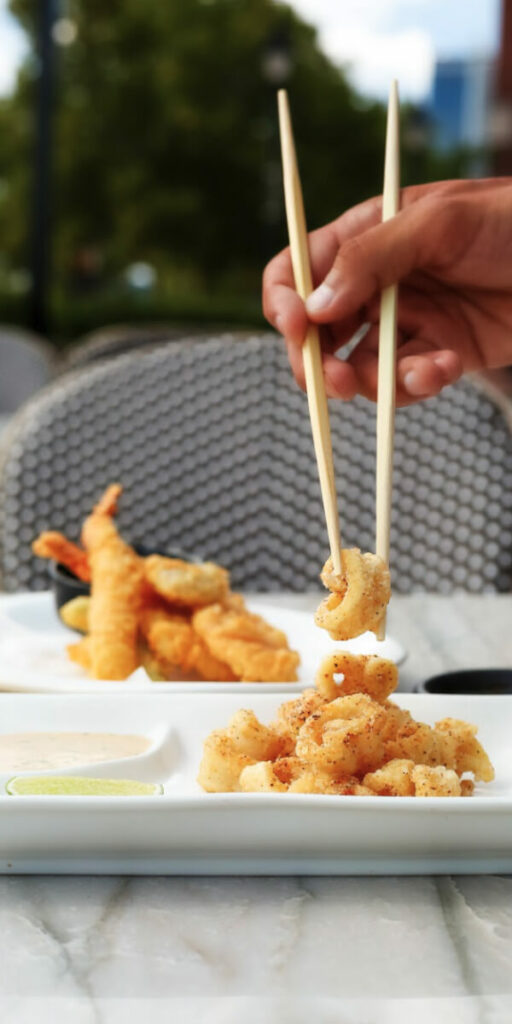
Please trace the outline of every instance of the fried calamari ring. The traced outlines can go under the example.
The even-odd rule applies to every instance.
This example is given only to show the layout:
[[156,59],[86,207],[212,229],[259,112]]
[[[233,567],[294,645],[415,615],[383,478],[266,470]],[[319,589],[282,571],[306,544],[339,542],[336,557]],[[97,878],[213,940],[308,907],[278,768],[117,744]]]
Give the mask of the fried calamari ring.
[[32,542],[32,551],[37,557],[54,560],[65,566],[77,577],[85,582],[90,582],[91,576],[88,553],[69,540],[62,534],[56,531],[44,531]]
[[296,754],[313,767],[334,776],[354,776],[377,768],[384,759],[385,746],[381,734],[386,718],[386,709],[365,694],[354,694],[346,697],[340,697],[322,707],[308,718],[299,731],[296,744]]
[[171,603],[196,608],[223,601],[227,597],[229,585],[229,576],[228,571],[211,562],[197,564],[154,554],[145,559],[145,576],[155,591]]
[[422,797],[434,796],[439,797],[463,796],[460,779],[455,771],[440,765],[434,767],[423,765],[416,765],[412,772],[412,779],[415,789],[415,797]]
[[310,716],[317,711],[327,703],[327,699],[320,694],[317,690],[310,688],[302,692],[299,698],[288,701],[280,705],[276,718],[271,727],[287,739],[292,749],[295,745],[300,729]]
[[198,777],[199,784],[208,792],[238,791],[240,787],[240,778],[246,766],[254,765],[257,761],[270,760],[279,756],[283,749],[283,739],[267,727],[261,724],[252,711],[241,710],[233,715],[225,730],[215,730],[206,739]]
[[285,634],[271,626],[261,617],[243,610],[239,611],[226,609],[221,604],[214,604],[194,613],[192,620],[194,628],[203,639],[211,653],[228,664],[237,678],[244,682],[291,682],[296,680],[299,655],[289,649]]
[[333,592],[320,604],[315,616],[316,624],[329,632],[330,636],[336,640],[348,640],[370,630],[378,634],[391,593],[389,571],[385,563],[375,555],[370,553],[362,553],[358,548],[342,549],[341,556],[344,573],[341,577],[333,572],[332,559],[328,559],[321,574],[322,583]]
[[415,765],[413,760],[395,758],[374,771],[365,775],[362,783],[376,795],[385,796],[415,796],[415,787],[412,776]]
[[[330,700],[340,696],[356,693],[365,693],[380,703],[384,702],[391,692],[395,691],[398,680],[397,666],[392,662],[374,655],[354,655],[347,652],[339,651],[328,656],[322,663],[316,676],[315,682],[318,692]],[[335,679],[339,675],[344,677],[340,682]]]
[[494,770],[489,758],[476,736],[476,727],[468,723],[453,719],[445,719],[438,722],[434,728],[424,723],[415,721],[408,712],[402,710],[391,702],[386,702],[387,720],[382,735],[386,742],[387,760],[395,758],[410,759],[416,764],[431,767],[442,766],[454,770],[459,776],[466,772],[472,772],[477,780],[489,782],[494,778]]

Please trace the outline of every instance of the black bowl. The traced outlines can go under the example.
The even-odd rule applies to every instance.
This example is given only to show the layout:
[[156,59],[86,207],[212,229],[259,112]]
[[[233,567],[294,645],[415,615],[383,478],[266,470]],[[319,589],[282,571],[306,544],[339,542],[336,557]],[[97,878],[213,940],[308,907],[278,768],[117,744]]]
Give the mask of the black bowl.
[[[49,571],[56,609],[58,614],[61,607],[73,599],[80,596],[88,596],[90,592],[90,584],[81,580],[65,566],[52,560],[49,564]],[[136,552],[144,558],[153,553],[171,558],[178,558],[185,561],[197,563],[203,561],[202,557],[196,553],[185,552],[182,548],[174,547],[165,549],[139,544],[132,545]]]
[[420,684],[415,688],[416,692],[435,694],[484,695],[512,695],[512,669],[490,669],[481,668],[453,671],[437,675]]

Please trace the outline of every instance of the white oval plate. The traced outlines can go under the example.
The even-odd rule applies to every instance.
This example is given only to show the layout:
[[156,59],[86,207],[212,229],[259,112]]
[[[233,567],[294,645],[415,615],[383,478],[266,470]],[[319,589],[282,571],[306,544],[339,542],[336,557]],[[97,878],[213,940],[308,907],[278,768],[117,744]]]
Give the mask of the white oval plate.
[[100,681],[90,679],[79,666],[71,662],[66,652],[66,648],[78,635],[65,628],[56,614],[52,592],[38,592],[0,596],[0,690],[42,692],[105,692],[109,691],[152,692],[237,692],[241,691],[297,692],[312,684],[320,661],[335,648],[363,654],[377,653],[399,664],[407,654],[397,641],[389,637],[380,643],[371,632],[344,643],[335,644],[326,633],[315,625],[310,612],[275,605],[265,599],[247,603],[249,609],[263,616],[274,626],[284,631],[291,647],[299,652],[301,659],[298,683],[222,683],[180,680],[162,683],[150,681],[143,669],[138,669],[129,679],[121,681]]

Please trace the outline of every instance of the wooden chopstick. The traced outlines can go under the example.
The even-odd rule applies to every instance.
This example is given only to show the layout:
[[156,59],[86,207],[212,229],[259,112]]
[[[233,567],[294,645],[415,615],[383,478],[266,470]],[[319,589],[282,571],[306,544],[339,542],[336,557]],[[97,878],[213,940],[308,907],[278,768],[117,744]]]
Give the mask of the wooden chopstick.
[[[376,554],[389,564],[390,546],[390,533],[396,390],[397,294],[397,286],[393,285],[383,290],[381,299],[378,365],[376,497]],[[399,146],[399,106],[398,83],[393,79],[390,89],[387,121],[384,176],[382,222],[396,215],[399,209],[400,173]],[[384,639],[386,627],[385,615],[377,639]]]
[[[342,574],[340,534],[328,408],[323,372],[319,334],[318,328],[310,323],[302,351],[310,418],[330,547],[334,571],[338,574]],[[288,99],[286,90],[278,90],[278,105],[285,201],[291,256],[296,289],[304,301],[313,290],[303,198],[294,143]]]

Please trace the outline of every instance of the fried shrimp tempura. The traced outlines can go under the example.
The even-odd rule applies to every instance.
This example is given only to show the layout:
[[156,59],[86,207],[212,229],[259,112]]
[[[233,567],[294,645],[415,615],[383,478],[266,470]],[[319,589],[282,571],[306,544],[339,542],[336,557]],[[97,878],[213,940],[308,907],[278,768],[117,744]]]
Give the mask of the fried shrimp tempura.
[[112,520],[121,490],[120,485],[111,485],[104,494],[90,516],[85,521],[82,532],[82,541],[88,553],[92,576],[89,615],[89,633],[91,665],[91,674],[98,679],[125,679],[138,667],[137,642],[138,619],[144,579],[142,561],[128,544],[121,539]]
[[84,582],[90,582],[91,576],[88,554],[82,548],[70,541],[62,534],[56,531],[44,531],[32,542],[32,551],[38,557],[53,560],[65,566],[76,576]]
[[320,605],[315,615],[315,621],[318,626],[327,630],[333,639],[342,641],[356,637],[369,630],[378,633],[391,595],[389,570],[384,562],[373,553],[362,553],[358,548],[342,549],[341,556],[344,571],[342,576],[334,574],[331,557],[326,563],[321,574],[322,583],[332,592]]
[[89,637],[86,637],[81,640],[73,644],[68,645],[67,648],[68,654],[71,660],[78,664],[88,672],[90,672],[91,666],[91,646]]
[[195,612],[192,618],[193,627],[203,639],[211,653],[228,664],[237,678],[244,682],[291,682],[296,680],[299,655],[288,648],[287,638],[283,632],[272,627],[261,617],[243,610],[230,610],[217,603]]
[[333,696],[310,689],[279,707],[275,720],[268,726],[262,725],[251,711],[241,711],[234,715],[226,729],[218,729],[206,739],[198,780],[208,792],[233,791],[347,796],[428,797],[471,796],[475,780],[490,781],[495,775],[490,760],[476,738],[476,727],[454,719],[443,719],[434,727],[415,721],[409,713],[387,699],[391,679],[396,679],[395,667],[379,658],[372,660],[367,656],[342,655],[348,658],[343,673],[350,687],[359,680],[374,692],[351,692],[341,694],[329,666],[329,686],[336,686]]
[[192,608],[196,608],[223,601],[227,597],[229,585],[229,575],[226,570],[212,562],[207,562],[198,564],[186,562],[180,559],[169,558],[154,554],[145,559],[145,577],[155,591],[171,603]]
[[172,675],[176,667],[187,673],[198,673],[201,678],[211,681],[225,682],[234,681],[235,677],[227,664],[214,656],[194,629],[189,619],[183,614],[171,611],[162,603],[154,602],[145,606],[140,615],[140,629],[150,649],[164,670],[168,668],[168,674]]
[[[328,656],[322,663],[318,671],[315,681],[317,689],[321,694],[329,699],[356,693],[365,693],[381,704],[396,688],[398,680],[398,673],[396,665],[390,661],[374,655],[354,655],[347,652],[339,651]],[[342,676],[341,681],[337,681],[336,676]]]

